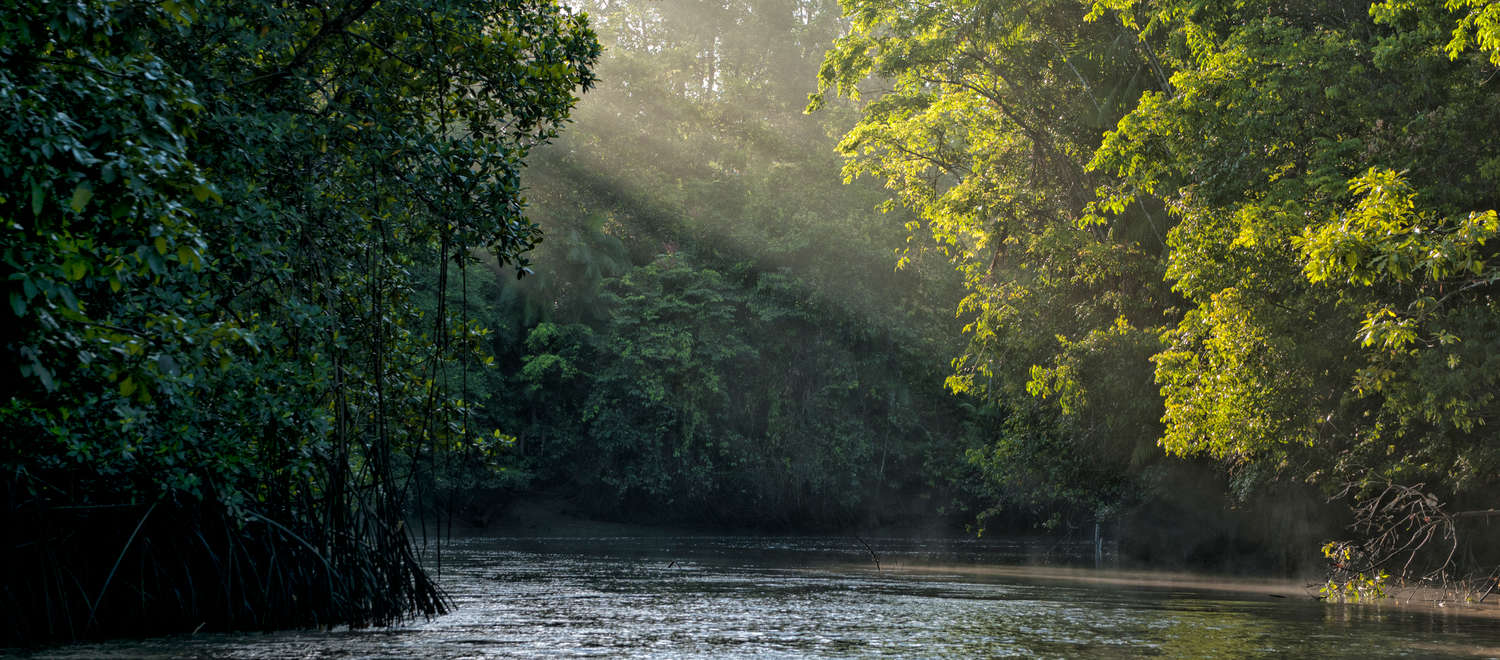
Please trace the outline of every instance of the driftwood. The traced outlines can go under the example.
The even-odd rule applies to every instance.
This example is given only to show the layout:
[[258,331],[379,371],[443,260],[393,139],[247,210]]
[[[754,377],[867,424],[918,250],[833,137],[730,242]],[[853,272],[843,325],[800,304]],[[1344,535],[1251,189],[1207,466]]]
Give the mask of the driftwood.
[[[1497,568],[1485,575],[1495,558],[1491,556],[1475,557],[1473,543],[1466,546],[1458,521],[1500,517],[1500,509],[1489,509],[1449,512],[1437,496],[1426,491],[1423,483],[1404,485],[1385,480],[1381,490],[1372,496],[1361,496],[1355,492],[1359,485],[1352,483],[1337,497],[1354,499],[1354,521],[1348,528],[1356,534],[1357,539],[1331,543],[1326,553],[1332,561],[1330,583],[1344,585],[1388,572],[1394,586],[1437,588],[1443,593],[1481,602],[1495,589]],[[1479,555],[1487,555],[1481,547]]]
[[877,571],[882,570],[878,556],[868,544],[860,537],[856,534],[855,538],[864,548],[867,552],[875,565]]

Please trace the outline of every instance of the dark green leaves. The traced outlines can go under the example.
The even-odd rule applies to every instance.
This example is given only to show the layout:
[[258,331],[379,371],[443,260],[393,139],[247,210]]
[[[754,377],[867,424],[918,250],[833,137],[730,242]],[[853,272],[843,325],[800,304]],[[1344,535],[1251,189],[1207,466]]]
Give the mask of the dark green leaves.
[[[539,234],[524,215],[517,174],[529,149],[553,136],[591,76],[598,46],[584,18],[555,4],[488,1],[309,3],[122,0],[90,3],[12,2],[0,6],[0,212],[7,225],[0,242],[10,322],[4,326],[10,401],[0,409],[0,425],[25,442],[5,454],[10,493],[34,493],[10,509],[155,501],[203,510],[227,530],[268,517],[315,539],[331,517],[373,516],[387,532],[382,549],[405,542],[394,454],[453,446],[467,409],[439,372],[458,358],[469,359],[479,328],[446,312],[435,325],[413,304],[413,271],[421,263],[464,263],[482,247],[517,262]],[[390,583],[356,597],[327,596],[357,609],[298,610],[294,622],[389,619],[414,606],[433,610],[434,594],[398,560]],[[341,548],[377,542],[367,536],[340,540]]]

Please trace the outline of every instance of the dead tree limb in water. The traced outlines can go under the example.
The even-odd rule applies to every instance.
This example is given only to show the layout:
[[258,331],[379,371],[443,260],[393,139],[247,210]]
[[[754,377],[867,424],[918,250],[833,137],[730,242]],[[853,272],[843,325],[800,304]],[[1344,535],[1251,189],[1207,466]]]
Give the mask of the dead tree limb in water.
[[878,571],[882,570],[881,567],[878,556],[868,544],[860,536],[856,535],[855,537],[868,553],[877,570]]
[[1469,598],[1481,597],[1479,591],[1494,580],[1481,577],[1478,566],[1490,566],[1486,550],[1460,531],[1460,521],[1500,516],[1500,511],[1493,509],[1449,512],[1438,496],[1427,491],[1425,483],[1407,485],[1381,479],[1363,495],[1357,491],[1368,486],[1370,481],[1351,483],[1336,498],[1352,498],[1354,519],[1349,528],[1356,536],[1355,540],[1335,541],[1324,548],[1331,562],[1330,582],[1345,585],[1389,572],[1395,585],[1439,588],[1445,593],[1453,592]]

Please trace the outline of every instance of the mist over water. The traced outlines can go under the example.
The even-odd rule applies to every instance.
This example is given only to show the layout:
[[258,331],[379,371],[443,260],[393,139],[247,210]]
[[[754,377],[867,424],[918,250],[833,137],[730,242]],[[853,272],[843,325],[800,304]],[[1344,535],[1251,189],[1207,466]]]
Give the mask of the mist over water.
[[1500,653],[1500,626],[1494,618],[1384,606],[1332,605],[1312,600],[1288,582],[1278,599],[1269,583],[1218,582],[1197,576],[1191,589],[1171,574],[1160,584],[1146,584],[1138,574],[1017,565],[1037,548],[1021,542],[867,539],[885,569],[876,571],[861,543],[850,537],[646,537],[501,538],[459,538],[445,549],[443,581],[459,606],[455,614],[386,630],[187,636],[147,641],[70,647],[35,657],[290,657],[874,657],[1490,657]]
[[[984,541],[840,536],[470,536],[418,548],[454,604],[453,614],[383,629],[177,636],[26,651],[39,657],[1500,657],[1500,595],[1483,607],[1324,604],[1305,583],[1101,569],[1117,562],[1324,577],[1330,593],[1379,598],[1385,585],[1460,584],[1476,597],[1500,585],[1500,453],[1484,423],[1500,417],[1500,307],[1495,296],[1500,176],[1496,74],[1500,13],[1451,22],[1483,0],[1377,4],[1368,12],[1160,0],[1144,30],[1123,3],[807,0],[563,0],[585,17],[557,16],[552,3],[352,3],[335,15],[317,3],[139,3],[149,21],[105,3],[32,3],[0,17],[0,31],[37,42],[0,51],[0,100],[18,98],[0,209],[18,212],[9,241],[11,403],[0,408],[10,441],[5,642],[374,620],[445,609],[408,548],[407,519],[488,527],[526,507],[623,527],[954,534],[982,528]],[[1006,538],[1045,529],[1064,540]]]

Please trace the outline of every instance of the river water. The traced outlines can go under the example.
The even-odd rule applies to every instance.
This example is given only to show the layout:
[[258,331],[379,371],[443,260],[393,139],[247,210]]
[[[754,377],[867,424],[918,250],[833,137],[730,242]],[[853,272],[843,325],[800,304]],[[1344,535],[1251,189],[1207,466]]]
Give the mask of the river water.
[[61,647],[33,654],[41,658],[155,657],[269,658],[740,657],[1267,657],[1500,657],[1500,619],[1448,608],[1329,604],[1312,599],[1302,584],[1266,582],[1235,582],[1182,576],[1024,566],[1019,563],[1040,548],[1011,542],[869,540],[869,546],[854,538],[673,537],[527,538],[455,538],[443,547],[441,580],[459,607],[453,614],[388,629],[283,632],[267,634],[205,634]]

